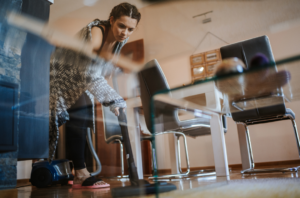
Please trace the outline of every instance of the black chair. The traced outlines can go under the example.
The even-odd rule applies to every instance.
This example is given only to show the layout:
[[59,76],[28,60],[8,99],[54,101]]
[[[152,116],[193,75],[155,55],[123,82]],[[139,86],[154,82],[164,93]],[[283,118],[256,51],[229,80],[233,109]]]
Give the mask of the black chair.
[[109,107],[106,107],[102,106],[103,119],[104,127],[104,135],[105,141],[107,144],[112,143],[119,143],[120,145],[120,149],[121,169],[121,175],[116,177],[119,178],[126,178],[130,177],[128,175],[124,175],[124,162],[123,153],[124,153],[122,140],[122,136],[121,129],[119,123],[118,118],[115,114],[110,111]]
[[[205,135],[209,135],[211,133],[210,128],[210,119],[201,117],[190,120],[180,121],[178,117],[178,108],[164,103],[155,102],[155,113],[154,117],[155,121],[155,131],[151,130],[151,99],[153,95],[157,92],[161,90],[169,89],[169,86],[162,70],[158,62],[154,59],[149,62],[145,65],[144,69],[138,73],[139,81],[140,84],[141,100],[144,112],[145,119],[148,130],[154,135],[170,134],[174,134],[177,139],[178,152],[180,147],[179,142],[179,138],[181,135],[184,139],[184,143],[186,158],[187,168],[187,172],[183,173],[181,169],[180,163],[180,156],[177,156],[177,162],[179,169],[180,174],[175,174],[159,176],[159,178],[166,178],[179,177],[179,178],[191,176],[200,176],[211,175],[215,174],[214,170],[212,171],[196,171],[190,172],[190,165],[188,156],[188,152],[186,140],[186,135],[194,137]],[[154,152],[151,159],[155,159]],[[157,163],[153,160],[155,168]],[[223,120],[223,123],[226,123],[226,120]],[[147,137],[143,138],[147,140]],[[154,177],[150,177],[151,180]]]
[[[295,119],[295,113],[290,109],[285,107],[284,95],[282,90],[283,89],[279,88],[271,95],[258,98],[254,98],[246,100],[234,101],[230,101],[231,104],[229,104],[230,108],[236,108],[236,104],[240,102],[249,102],[255,100],[265,100],[272,99],[277,101],[276,105],[271,106],[267,107],[259,107],[255,109],[246,110],[238,112],[234,111],[232,114],[232,118],[238,125],[238,130],[241,153],[242,158],[243,168],[242,174],[246,174],[268,172],[276,172],[297,171],[299,167],[290,169],[254,169],[253,153],[252,150],[248,126],[256,124],[265,123],[283,120],[291,120],[296,138],[298,150],[300,155],[300,146]],[[269,40],[267,36],[259,37],[225,46],[220,49],[222,59],[236,57],[243,61],[247,69],[251,69],[250,64],[251,59],[258,53],[262,53],[268,58],[270,62],[275,63]],[[278,71],[275,64],[272,69],[274,73]]]

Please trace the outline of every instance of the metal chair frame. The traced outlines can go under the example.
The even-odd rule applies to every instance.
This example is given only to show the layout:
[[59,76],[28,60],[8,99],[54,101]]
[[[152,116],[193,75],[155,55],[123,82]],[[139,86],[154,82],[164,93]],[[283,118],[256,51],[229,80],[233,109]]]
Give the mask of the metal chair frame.
[[[155,179],[153,178],[164,179],[175,179],[181,178],[192,177],[207,176],[216,175],[216,173],[214,169],[208,170],[201,170],[191,171],[190,168],[190,164],[188,154],[188,150],[187,145],[186,136],[184,133],[185,130],[189,130],[193,128],[204,127],[210,128],[210,126],[208,125],[202,124],[198,124],[198,125],[191,127],[183,127],[170,131],[155,133],[154,136],[158,135],[169,134],[171,133],[176,135],[177,141],[176,140],[177,146],[177,161],[179,172],[178,174],[173,174],[149,177],[149,179]],[[180,136],[184,137],[183,138],[184,145],[186,158],[187,171],[185,172],[182,171],[181,163],[180,150]],[[151,165],[157,169],[157,165],[155,160],[156,158],[152,148],[152,159],[153,165]],[[224,132],[228,131],[227,130],[227,125],[225,121],[224,120],[226,116],[224,115],[222,116],[223,122]],[[151,138],[143,137],[141,138],[144,140],[150,140],[152,145],[153,143]]]
[[262,123],[276,121],[288,119],[290,119],[292,123],[295,135],[298,150],[299,156],[300,158],[300,144],[299,137],[295,120],[292,116],[288,115],[284,115],[282,116],[268,117],[264,119],[250,120],[243,122],[237,122],[237,124],[241,124],[245,127],[247,147],[248,147],[248,154],[250,161],[250,168],[241,171],[242,174],[262,173],[279,172],[297,172],[300,168],[300,166],[296,167],[288,168],[284,168],[266,169],[255,169],[255,167],[253,155],[252,148],[249,131],[248,126],[248,125],[252,125]]
[[[154,136],[158,135],[167,134],[175,134],[177,141],[176,141],[178,152],[176,152],[177,158],[176,156],[178,170],[179,174],[173,174],[158,176],[150,177],[149,179],[159,178],[166,179],[190,177],[196,176],[200,176],[215,175],[216,173],[215,171],[211,172],[202,170],[190,172],[190,165],[186,140],[185,130],[188,135],[188,131],[194,129],[192,130],[203,128],[210,128],[210,125],[206,124],[197,124],[201,122],[191,123],[190,127],[186,124],[185,128],[183,122],[178,118],[178,114],[174,113],[174,117],[170,116],[171,120],[170,122],[174,124],[174,129],[167,127],[162,130],[163,132],[157,132],[152,131]],[[168,86],[167,80],[158,62],[154,59],[146,64],[144,70],[154,68],[151,73],[152,77],[147,80],[144,75],[143,77],[142,70],[139,74],[140,85],[141,91],[141,96],[142,104],[144,102],[144,109],[147,109],[151,106],[149,101],[153,94],[160,90],[165,89],[170,89],[169,84]],[[187,167],[187,171],[183,172],[181,167],[180,148],[180,139],[179,141],[180,136],[183,136]],[[155,155],[154,148],[152,148],[152,163],[155,170],[157,169],[156,159]],[[153,89],[149,89],[148,83],[151,83],[153,78],[157,78],[158,80]],[[204,134],[205,133],[196,136],[206,135],[210,133]],[[151,146],[154,142],[151,138]],[[146,122],[150,120],[146,117]],[[145,90],[144,95],[143,94],[143,89]],[[159,122],[160,125],[164,123]]]
[[[156,179],[154,178],[161,179],[179,179],[187,177],[193,177],[204,176],[215,175],[216,173],[213,169],[212,171],[208,170],[190,171],[190,164],[189,160],[188,151],[187,145],[186,136],[183,132],[177,131],[168,131],[164,132],[154,133],[155,136],[167,134],[175,134],[177,139],[177,146],[178,150],[177,155],[177,163],[179,168],[179,172],[181,173],[176,174],[172,174],[157,176],[152,176],[148,178],[150,179]],[[180,147],[180,136],[184,137],[183,138],[184,145],[185,151],[186,160],[187,170],[186,172],[183,172],[181,166]],[[152,168],[155,168],[157,171],[157,166],[155,153],[153,149],[151,149],[152,153]],[[151,141],[151,145],[153,145],[152,139]],[[177,130],[181,130],[183,129],[179,129]]]
[[118,141],[120,145],[120,152],[121,166],[121,175],[116,177],[121,178],[129,178],[129,175],[125,175],[124,172],[124,161],[123,154],[124,152],[123,148],[123,144],[121,140],[120,139],[116,139],[117,143]]
[[[284,105],[280,107],[286,109],[284,102],[284,95],[283,89],[278,87],[276,90],[272,90],[272,94],[265,96],[258,96],[254,94],[251,98],[245,98],[239,101],[233,101],[231,105],[242,112],[243,111],[248,109],[239,106],[240,101],[242,105],[249,100],[266,100],[259,106],[260,102],[256,103],[256,109],[258,111],[257,118],[253,119],[246,119],[246,114],[241,117],[236,114],[236,118],[233,117],[237,124],[243,125],[244,129],[240,131],[238,131],[239,135],[242,139],[240,139],[240,146],[242,155],[243,169],[245,169],[240,172],[243,174],[260,173],[279,172],[297,172],[299,167],[294,168],[278,169],[254,169],[255,165],[254,162],[252,149],[249,132],[248,125],[251,125],[276,121],[290,119],[292,122],[296,139],[299,154],[300,156],[300,149],[299,138],[295,121],[293,116],[288,114],[284,114],[281,108],[278,114],[277,116],[273,114],[274,111],[270,111],[270,116],[262,116],[267,114],[272,106],[265,105],[264,102],[267,102],[268,98],[278,99],[277,103],[272,104],[275,105]],[[246,68],[251,70],[251,59],[258,53],[263,53],[271,63],[275,63],[275,60],[273,55],[271,46],[268,37],[264,35],[262,36],[224,46],[220,48],[220,52],[223,59],[235,57],[240,58],[245,64]],[[272,72],[277,72],[276,64],[268,69],[274,71]],[[259,111],[260,108],[264,108],[264,113],[260,114]],[[251,106],[251,108],[247,110],[255,110]],[[254,116],[253,114],[248,116]],[[233,114],[237,112],[232,112]],[[262,117],[258,117],[259,115]]]
[[[124,152],[122,140],[122,136],[120,135],[114,135],[110,137],[107,140],[106,133],[105,131],[104,134],[104,138],[106,143],[109,144],[111,141],[116,142],[120,144],[120,151],[121,167],[121,175],[119,175],[112,178],[129,178],[129,175],[125,175],[124,170],[124,161],[123,154]],[[104,117],[104,113],[102,110],[103,114],[103,119]],[[105,129],[105,126],[104,127]]]

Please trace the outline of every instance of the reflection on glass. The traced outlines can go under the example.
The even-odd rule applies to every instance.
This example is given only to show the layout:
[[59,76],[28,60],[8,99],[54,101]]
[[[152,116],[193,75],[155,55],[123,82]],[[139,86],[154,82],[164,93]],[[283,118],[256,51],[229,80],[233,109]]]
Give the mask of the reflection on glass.
[[[120,70],[108,66],[119,58],[116,57],[109,61],[97,56],[90,47],[90,43],[75,41],[67,35],[54,34],[51,28],[40,29],[43,35],[36,35],[9,25],[3,16],[0,23],[1,35],[1,54],[9,58],[6,66],[0,68],[1,81],[8,81],[13,84],[12,88],[18,91],[13,93],[2,88],[8,85],[1,84],[1,94],[0,105],[3,118],[12,118],[7,121],[2,119],[1,125],[11,123],[15,113],[20,119],[19,128],[27,133],[20,133],[21,139],[26,139],[26,145],[36,145],[36,158],[48,158],[48,134],[44,133],[49,130],[49,108],[50,112],[51,158],[69,158],[67,153],[74,149],[78,146],[65,145],[66,140],[70,140],[82,123],[87,121],[91,132],[91,141],[100,156],[100,161],[106,160],[107,166],[103,167],[102,174],[108,176],[118,176],[122,177],[128,175],[125,148],[122,152],[122,136],[116,110],[105,106],[113,106],[126,100],[127,105],[132,104],[132,109],[141,108],[140,100],[136,100],[140,92],[138,86],[136,73],[126,74],[119,74]],[[287,21],[295,17],[299,17],[299,13],[294,10],[293,1],[271,3],[267,1],[252,2],[245,6],[236,2],[171,1],[157,3],[142,4],[146,7],[139,7],[142,14],[143,24],[138,28],[143,31],[132,40],[143,38],[131,46],[124,54],[127,58],[140,62],[147,62],[153,59],[164,62],[162,70],[167,71],[166,65],[176,63],[171,72],[164,75],[168,78],[174,75],[177,84],[181,84],[181,80],[186,82],[190,81],[190,76],[181,79],[182,71],[192,73],[192,81],[214,76],[215,66],[221,59],[219,52],[207,50],[220,48],[225,44],[249,38],[261,33],[273,35],[274,40],[279,35],[274,33],[274,19],[269,16],[274,16],[274,11],[268,7],[280,8],[281,12],[277,13],[275,21]],[[292,102],[300,99],[298,86],[300,77],[298,69],[299,61],[296,56],[293,62],[285,61],[287,67],[284,69],[279,66],[283,63],[278,63],[278,71],[288,71],[292,76],[285,85],[279,83],[286,81],[288,75],[275,75],[269,70],[248,72],[242,75],[217,77],[201,82],[196,82],[196,86],[186,86],[184,90],[180,88],[167,91],[161,94],[166,98],[163,102],[156,103],[161,109],[154,112],[156,116],[151,116],[151,111],[145,112],[145,116],[157,119],[153,122],[166,121],[151,132],[149,139],[154,142],[154,133],[170,129],[185,117],[196,119],[208,118],[201,126],[204,134],[209,134],[208,119],[212,117],[211,112],[220,114],[244,111],[283,103],[287,100]],[[126,110],[128,121],[128,129],[132,134],[136,134],[136,110]],[[208,7],[214,10],[210,23],[203,24],[201,18],[195,19],[191,17],[204,11]],[[89,173],[96,171],[98,166],[91,153],[87,150],[87,165]],[[83,3],[88,6],[99,4],[103,1],[89,0],[84,0]],[[116,97],[112,99],[103,93],[107,91],[114,92],[110,87],[116,90]],[[135,160],[141,162],[139,151],[133,149]],[[208,90],[217,89],[204,96],[200,92],[209,86]],[[224,100],[223,105],[212,105],[214,100]],[[243,16],[245,12],[252,17],[245,23]],[[63,61],[60,52],[68,54],[68,60]],[[187,130],[190,136],[195,137],[196,130]],[[137,58],[133,50],[146,54]],[[186,66],[180,61],[189,59],[191,64]],[[257,13],[257,4],[266,12]],[[290,46],[282,46],[281,52],[294,47]],[[102,104],[94,104],[93,94]],[[160,164],[156,159],[156,153],[153,151],[153,162]],[[99,130],[108,137],[100,138],[98,134]],[[38,147],[33,140],[39,140],[44,139]],[[35,132],[34,138],[25,137],[31,132]],[[83,134],[79,131],[81,138],[85,140],[86,127]],[[130,185],[129,179],[119,185]],[[37,130],[30,130],[30,126],[38,126]],[[264,75],[267,80],[263,81],[258,75]],[[199,122],[188,126],[200,127]],[[62,72],[60,62],[66,63]],[[123,67],[125,72],[132,65],[131,61],[128,67]],[[29,27],[29,23],[23,22],[24,28]],[[100,83],[95,86],[91,85],[90,81]],[[69,78],[72,74],[76,76],[74,81]],[[103,158],[104,152],[108,155],[110,159]],[[89,111],[89,115],[86,119],[84,111]],[[163,88],[175,87],[173,83]],[[146,47],[134,47],[142,43]],[[185,115],[182,111],[188,112],[193,116]],[[54,155],[56,143],[59,149]],[[107,110],[113,119],[108,119]],[[151,83],[156,82],[157,78],[152,78]],[[1,139],[5,143],[10,137]],[[69,44],[72,50],[65,50]],[[15,103],[11,105],[12,99],[17,99]],[[158,173],[155,165],[154,176]],[[188,93],[196,95],[193,99]],[[49,70],[50,56],[52,64]],[[215,97],[206,97],[215,93]],[[64,126],[59,128],[64,122],[68,123]],[[137,169],[140,175],[140,163]],[[156,149],[153,142],[152,151]],[[106,67],[98,69],[102,64]],[[20,149],[19,154],[26,150]],[[222,9],[228,6],[232,9]],[[97,73],[102,77],[95,77]],[[186,125],[179,128],[186,129]],[[93,21],[91,26],[98,22]],[[176,77],[177,72],[181,77]],[[105,91],[100,91],[105,86]],[[27,81],[31,83],[22,84]]]
[[198,68],[193,68],[194,75],[196,75],[203,74],[204,70],[204,67],[196,67]]
[[[21,141],[30,146],[37,146],[19,158],[40,158],[48,160],[37,161],[33,165],[31,182],[36,187],[47,187],[54,183],[65,184],[73,182],[72,188],[82,188],[82,181],[89,180],[92,187],[109,187],[110,181],[92,177],[98,175],[101,171],[101,162],[96,159],[99,153],[101,161],[110,161],[103,157],[103,153],[110,154],[112,160],[104,173],[111,176],[117,175],[128,176],[127,166],[129,168],[131,177],[124,182],[119,182],[116,186],[131,186],[137,190],[129,192],[137,195],[145,193],[142,189],[149,186],[153,189],[152,193],[156,193],[155,186],[144,183],[139,183],[139,178],[136,167],[134,157],[140,148],[133,147],[135,154],[132,153],[130,140],[128,136],[128,130],[132,130],[134,123],[133,118],[127,126],[126,115],[122,110],[127,106],[124,100],[112,87],[119,82],[113,82],[110,86],[104,78],[112,78],[116,81],[122,71],[116,67],[116,60],[120,58],[118,63],[122,63],[122,57],[118,57],[121,49],[128,39],[128,35],[118,38],[113,47],[107,49],[104,43],[108,37],[104,38],[111,29],[108,21],[102,22],[98,20],[93,21],[80,31],[83,41],[60,33],[58,29],[53,29],[43,22],[23,15],[17,10],[13,12],[1,12],[0,24],[1,32],[1,63],[3,63],[2,57],[10,63],[12,71],[8,70],[1,64],[0,70],[0,108],[4,107],[17,116],[10,115],[6,112],[0,111],[0,117],[7,117],[11,120],[15,118],[14,123],[19,123],[20,135],[25,134]],[[118,138],[112,137],[110,141],[103,144],[102,139],[98,138],[100,134],[94,135],[98,119],[94,119],[99,118],[100,123],[106,122],[114,127],[112,133],[118,128],[122,127],[121,133]],[[99,45],[91,57],[90,45],[91,27],[101,31],[101,25],[107,29],[103,33],[103,45]],[[109,111],[115,118],[112,122],[99,113],[97,118],[95,111],[94,96],[99,102],[100,112],[105,105],[110,107]],[[98,145],[104,145],[121,139],[125,150],[111,149],[106,152],[104,146],[97,150]],[[129,86],[129,81],[137,77],[129,74],[122,83],[126,89],[122,93],[130,93],[129,97],[136,96],[132,89],[137,87]],[[1,83],[6,80],[16,84],[19,89],[15,94],[2,89],[3,85],[7,88],[7,83]],[[118,6],[123,8],[127,6],[127,15],[133,17],[139,14],[137,9],[129,4]],[[119,27],[120,20],[115,16],[115,27]],[[99,55],[102,48],[102,52],[110,51],[110,54]],[[135,23],[129,25],[132,30],[137,24],[137,18]],[[75,179],[69,169],[70,164],[75,174]],[[3,131],[10,134],[13,129],[3,127],[11,131]],[[16,100],[14,104],[6,103],[8,98],[10,102]],[[120,158],[125,160],[121,168]],[[134,54],[130,53],[129,58],[134,59]],[[136,63],[126,59],[132,66]],[[3,123],[1,118],[1,125],[5,125],[10,122]],[[103,132],[100,126],[98,133]],[[50,140],[50,157],[49,154],[49,138]],[[19,154],[25,150],[20,148]],[[27,133],[24,129],[35,134]],[[126,158],[122,158],[124,151]],[[124,119],[120,120],[121,114]],[[55,44],[54,48],[50,43]],[[79,179],[83,174],[84,178]],[[68,158],[65,163],[64,158]],[[140,168],[141,162],[138,162]]]

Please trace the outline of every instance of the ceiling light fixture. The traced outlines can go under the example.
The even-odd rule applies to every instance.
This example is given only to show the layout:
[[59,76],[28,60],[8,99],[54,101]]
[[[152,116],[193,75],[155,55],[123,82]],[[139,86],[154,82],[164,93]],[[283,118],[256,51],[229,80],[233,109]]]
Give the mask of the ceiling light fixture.
[[83,4],[86,6],[92,6],[96,4],[98,0],[83,0]]
[[213,12],[214,11],[210,11],[197,15],[193,16],[193,18],[200,17],[198,16],[203,16],[204,14],[205,18],[205,19],[202,20],[203,25],[205,23],[211,22],[211,18],[210,17],[206,18],[206,15]]

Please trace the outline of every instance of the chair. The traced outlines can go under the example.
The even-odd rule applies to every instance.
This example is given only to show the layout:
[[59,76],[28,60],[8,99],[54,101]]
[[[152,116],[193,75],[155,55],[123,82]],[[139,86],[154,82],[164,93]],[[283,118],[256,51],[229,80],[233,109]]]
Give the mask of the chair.
[[[242,174],[246,174],[268,172],[276,172],[297,171],[299,167],[290,169],[254,169],[255,166],[253,158],[253,154],[252,149],[248,127],[250,125],[265,123],[283,120],[291,120],[293,126],[299,153],[300,155],[300,146],[298,134],[295,120],[295,116],[294,112],[290,109],[285,107],[284,99],[284,95],[281,89],[277,89],[277,93],[269,96],[265,96],[259,99],[267,99],[269,98],[276,99],[278,103],[275,105],[267,107],[262,107],[254,109],[237,112],[232,113],[232,118],[238,125],[238,130],[243,166],[243,171],[241,171]],[[251,69],[249,67],[250,60],[258,53],[262,53],[268,58],[270,62],[274,62],[274,58],[272,52],[269,40],[267,36],[259,37],[225,46],[220,49],[222,59],[236,57],[243,61],[247,68],[247,69]],[[236,103],[242,101],[233,101],[230,105],[232,109]],[[277,72],[276,65],[273,68],[273,72]],[[259,98],[255,98],[256,101]],[[246,102],[248,100],[243,100]]]
[[112,143],[118,143],[120,144],[120,148],[121,168],[121,175],[116,177],[121,178],[126,178],[130,177],[128,175],[124,175],[124,163],[123,152],[124,154],[123,147],[121,129],[118,121],[118,117],[113,113],[110,111],[109,107],[106,107],[102,106],[102,110],[104,127],[104,135],[105,141],[107,144]]
[[[140,93],[142,105],[144,112],[145,119],[147,127],[150,132],[156,136],[164,134],[175,134],[178,149],[177,156],[177,164],[179,168],[179,174],[175,174],[159,176],[158,178],[166,178],[179,177],[179,178],[191,176],[199,176],[212,175],[216,172],[206,171],[196,171],[190,172],[190,165],[188,156],[188,152],[186,140],[186,135],[194,137],[210,134],[210,119],[202,117],[184,121],[180,121],[178,117],[178,108],[164,103],[155,102],[155,132],[151,130],[151,110],[150,105],[152,97],[155,93],[161,90],[169,89],[169,86],[163,72],[160,67],[159,63],[154,59],[147,63],[142,71],[139,72],[138,75],[140,86]],[[179,140],[180,135],[184,138],[185,156],[186,154],[187,171],[183,173],[180,166],[181,162],[179,154],[178,154],[180,149]],[[152,155],[152,160],[155,160],[154,152]],[[156,162],[154,161],[153,165],[156,167]],[[223,120],[225,124],[227,120]],[[147,140],[147,137],[143,138]],[[150,177],[151,180],[154,177]]]

